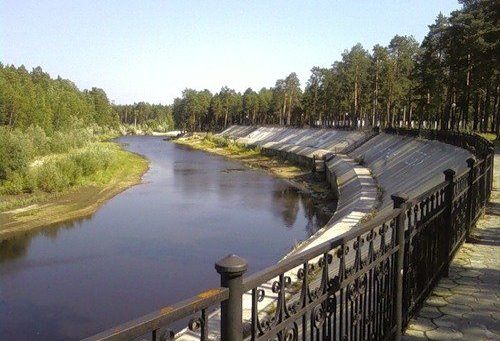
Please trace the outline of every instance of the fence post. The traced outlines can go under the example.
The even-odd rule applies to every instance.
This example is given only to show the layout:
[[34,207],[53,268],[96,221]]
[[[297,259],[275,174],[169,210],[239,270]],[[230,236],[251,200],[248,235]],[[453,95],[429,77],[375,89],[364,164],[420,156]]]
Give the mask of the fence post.
[[488,148],[490,161],[489,164],[490,168],[489,181],[489,185],[488,198],[485,198],[488,200],[490,195],[493,188],[494,170],[494,162],[495,148],[491,146]]
[[472,227],[472,223],[475,217],[475,212],[473,212],[473,206],[474,190],[473,192],[474,184],[474,165],[476,161],[474,157],[472,157],[466,160],[469,171],[468,178],[467,211],[467,219],[468,225],[467,227],[466,238],[468,238]]
[[393,201],[393,205],[394,209],[402,209],[396,219],[396,240],[398,247],[395,266],[396,272],[395,284],[396,292],[396,301],[394,307],[394,314],[396,321],[396,329],[395,340],[400,341],[402,337],[403,322],[403,280],[404,264],[405,242],[405,230],[406,210],[408,198],[408,195],[404,193],[397,193],[390,196]]
[[[483,200],[481,204],[483,209],[486,207],[486,204],[488,200],[487,196],[488,196],[489,183],[488,178],[487,180],[489,174],[486,173],[489,172],[488,167],[488,154],[482,154],[484,155],[483,159],[482,168],[482,188],[479,189],[482,191],[483,196]],[[481,167],[480,170],[481,172]]]
[[233,254],[225,257],[215,263],[215,269],[220,274],[221,280],[221,286],[229,289],[229,298],[221,303],[221,341],[243,341],[242,316],[243,275],[249,266],[246,260]]
[[443,275],[448,278],[449,272],[449,257],[451,253],[452,245],[453,223],[453,204],[454,198],[455,176],[456,172],[452,169],[448,169],[444,171],[445,181],[448,182],[445,192],[446,208],[445,221],[445,225],[447,240],[446,239],[447,251],[447,258],[445,261],[446,263],[444,269]]

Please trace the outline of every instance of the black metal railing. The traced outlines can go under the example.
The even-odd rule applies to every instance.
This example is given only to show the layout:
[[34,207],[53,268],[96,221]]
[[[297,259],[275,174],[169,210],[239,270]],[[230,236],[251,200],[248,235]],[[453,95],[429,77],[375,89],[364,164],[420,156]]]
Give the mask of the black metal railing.
[[[210,341],[215,334],[227,341],[256,340],[400,340],[402,332],[409,321],[416,313],[440,277],[447,274],[449,265],[455,254],[480,216],[491,191],[493,163],[493,151],[488,145],[487,154],[481,153],[467,160],[468,170],[458,175],[451,169],[445,170],[443,183],[410,200],[405,194],[393,194],[394,210],[320,245],[291,257],[249,277],[243,277],[247,267],[246,261],[232,254],[215,263],[221,278],[221,287],[207,291],[193,298],[96,335],[86,340],[115,340],[134,339],[148,334],[151,340],[173,340],[176,333],[166,328],[173,322],[186,317],[192,317],[187,328],[192,337]],[[218,309],[218,323],[210,323],[209,312]],[[471,144],[476,152],[481,149],[482,140]]]

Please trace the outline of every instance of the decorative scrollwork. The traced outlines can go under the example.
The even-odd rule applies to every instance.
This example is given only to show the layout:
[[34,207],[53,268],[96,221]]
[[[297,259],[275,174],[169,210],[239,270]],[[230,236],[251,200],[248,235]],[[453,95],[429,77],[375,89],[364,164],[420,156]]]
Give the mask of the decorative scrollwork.
[[280,292],[282,288],[282,284],[278,281],[274,281],[272,285],[272,292],[274,293],[278,293]]
[[313,299],[315,299],[319,298],[319,297],[321,293],[321,288],[317,287],[319,288],[316,288],[312,290],[311,291],[311,297],[312,295]]
[[204,324],[204,322],[202,318],[200,317],[196,318],[193,318],[189,321],[188,326],[189,330],[193,332],[197,332],[200,331]]
[[298,340],[298,327],[296,323],[294,323],[294,324],[292,327],[286,328],[284,332],[284,336],[283,340],[286,341],[294,341]]
[[265,332],[271,329],[272,325],[272,322],[270,317],[266,316],[260,320],[260,326],[263,332]]
[[297,277],[300,281],[301,280],[303,279],[305,275],[304,270],[305,269],[301,268],[297,271]]
[[346,290],[346,294],[349,299],[352,295],[354,290],[354,285],[355,284],[351,283],[347,285]]
[[175,338],[175,333],[174,331],[170,329],[166,329],[166,330],[162,332],[159,339],[161,340],[159,341],[173,341]]
[[360,293],[363,293],[367,285],[368,280],[366,276],[364,276],[359,282],[359,289]]
[[315,307],[312,313],[314,326],[316,329],[320,329],[326,319],[326,313],[322,305],[318,305],[320,306]]
[[[333,260],[333,256],[331,254],[327,253],[324,256],[320,257],[320,258],[317,264],[320,268],[324,267],[327,264],[331,264]],[[326,263],[325,265],[325,261],[326,259]]]
[[337,250],[336,254],[338,258],[342,258],[340,257],[347,255],[349,252],[349,247],[345,245],[343,245]]
[[357,239],[359,240],[354,241],[353,245],[353,249],[357,250],[364,245],[364,239],[362,238]]
[[353,326],[355,326],[361,321],[362,317],[363,316],[359,313],[358,313],[354,315],[352,322]]
[[340,279],[338,275],[337,275],[330,279],[328,285],[330,289],[336,291],[340,286]]
[[257,300],[258,302],[262,302],[264,300],[265,296],[265,290],[261,289],[258,289],[257,292],[257,296],[256,294]]
[[288,311],[289,315],[293,315],[297,313],[299,306],[300,308],[300,303],[297,301],[289,304],[288,303],[287,309],[287,313]]

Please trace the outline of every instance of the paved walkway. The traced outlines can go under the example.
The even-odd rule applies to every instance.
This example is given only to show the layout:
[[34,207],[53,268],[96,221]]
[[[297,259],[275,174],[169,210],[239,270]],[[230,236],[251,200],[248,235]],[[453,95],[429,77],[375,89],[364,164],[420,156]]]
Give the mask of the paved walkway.
[[484,216],[479,221],[476,228],[472,230],[470,240],[465,243],[457,253],[450,267],[449,277],[441,279],[431,295],[427,299],[421,311],[410,323],[403,340],[408,341],[441,340],[500,340],[500,151],[497,146],[495,156],[494,183],[491,197]]

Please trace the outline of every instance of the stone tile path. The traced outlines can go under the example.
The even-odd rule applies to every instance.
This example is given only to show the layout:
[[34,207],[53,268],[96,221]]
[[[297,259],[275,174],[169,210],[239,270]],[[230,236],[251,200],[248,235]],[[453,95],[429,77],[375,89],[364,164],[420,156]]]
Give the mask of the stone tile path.
[[484,216],[479,221],[476,228],[472,230],[470,239],[461,247],[451,264],[448,278],[442,278],[432,293],[428,298],[419,314],[410,322],[403,340],[408,341],[441,340],[500,340],[500,151],[497,147],[495,155],[494,183],[491,197]]

